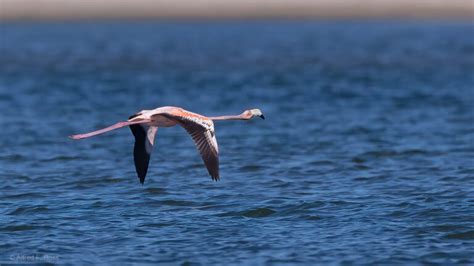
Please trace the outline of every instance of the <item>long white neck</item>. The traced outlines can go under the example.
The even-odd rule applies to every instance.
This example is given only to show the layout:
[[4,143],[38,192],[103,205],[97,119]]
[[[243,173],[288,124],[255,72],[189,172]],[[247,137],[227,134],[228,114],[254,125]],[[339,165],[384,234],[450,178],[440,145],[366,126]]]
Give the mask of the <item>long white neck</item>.
[[229,115],[223,116],[211,117],[207,117],[210,119],[214,121],[231,120],[247,120],[251,118],[245,116],[242,114],[239,115]]

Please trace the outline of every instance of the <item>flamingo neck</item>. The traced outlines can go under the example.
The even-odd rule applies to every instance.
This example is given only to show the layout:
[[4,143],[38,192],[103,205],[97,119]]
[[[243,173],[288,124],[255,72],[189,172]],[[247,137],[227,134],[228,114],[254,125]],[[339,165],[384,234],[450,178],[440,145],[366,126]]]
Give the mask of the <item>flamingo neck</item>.
[[246,120],[250,119],[246,117],[241,114],[242,115],[228,115],[224,116],[210,117],[208,118],[214,121],[231,120]]

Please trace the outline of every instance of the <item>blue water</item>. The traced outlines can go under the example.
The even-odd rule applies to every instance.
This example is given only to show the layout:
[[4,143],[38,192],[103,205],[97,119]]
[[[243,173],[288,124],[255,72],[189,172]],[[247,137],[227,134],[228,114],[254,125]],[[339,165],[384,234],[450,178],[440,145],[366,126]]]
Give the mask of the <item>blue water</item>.
[[[76,264],[150,263],[165,262],[175,264],[407,264],[474,264],[474,34],[473,22],[433,22],[370,21],[360,22],[287,21],[237,22],[136,22],[32,23],[0,24],[0,261],[4,263],[42,262]],[[97,129],[125,119],[137,111],[173,104],[204,115],[238,114],[245,109],[257,107],[263,110],[267,120],[215,122],[220,151],[221,182],[212,182],[190,137],[180,127],[160,129],[146,182],[141,186],[136,176],[132,157],[133,137],[127,128],[86,140],[72,141],[66,136]]]

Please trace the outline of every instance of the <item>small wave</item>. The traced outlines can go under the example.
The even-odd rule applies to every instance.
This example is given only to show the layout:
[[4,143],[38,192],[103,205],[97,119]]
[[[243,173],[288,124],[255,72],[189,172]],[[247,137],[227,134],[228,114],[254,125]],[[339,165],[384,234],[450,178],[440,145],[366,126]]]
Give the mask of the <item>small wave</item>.
[[47,229],[48,228],[52,228],[48,226],[42,226],[24,225],[8,225],[10,226],[0,227],[0,231],[5,232],[9,232],[26,231],[33,230],[41,228]]
[[362,163],[366,161],[371,158],[385,158],[411,156],[422,156],[433,155],[433,156],[443,154],[440,152],[421,149],[408,149],[406,150],[397,151],[393,150],[378,150],[370,151],[360,154],[357,156],[353,157],[352,161],[358,163]]
[[304,215],[302,216],[301,217],[301,218],[312,221],[317,220],[321,220],[322,218],[321,216],[315,215]]
[[360,157],[353,157],[352,160],[352,162],[357,163],[362,163],[366,162],[366,160]]
[[8,176],[6,177],[21,181],[28,181],[32,180],[32,177],[26,175],[18,174],[7,174],[3,175],[0,175],[1,176]]
[[273,179],[271,183],[271,187],[276,188],[284,188],[289,187],[291,186],[291,182],[286,181],[278,179]]
[[124,182],[126,180],[123,178],[116,178],[109,176],[105,176],[107,177],[101,177],[86,179],[81,179],[77,180],[74,184],[76,188],[88,188],[96,186],[100,184],[111,184]]
[[32,207],[19,207],[17,208],[13,211],[7,214],[11,215],[28,214],[26,213],[31,214],[40,213],[49,211],[50,209],[44,206],[36,206]]
[[28,158],[20,154],[10,154],[12,155],[0,156],[0,160],[4,160],[10,162],[19,162],[23,161],[28,160]]
[[412,215],[408,212],[399,210],[397,210],[392,212],[388,215],[391,217],[395,218],[399,218],[406,217]]
[[363,164],[358,164],[354,166],[353,169],[358,170],[367,170],[372,168]]
[[165,189],[161,188],[156,188],[148,187],[150,188],[146,188],[145,191],[146,192],[153,195],[160,195],[167,194]]
[[315,208],[320,208],[326,205],[324,202],[320,201],[314,201],[310,202],[304,202],[300,204],[287,206],[282,210],[281,215],[291,215],[289,216],[296,214],[306,214],[311,210]]
[[246,217],[256,218],[267,217],[277,212],[269,208],[258,208],[256,209],[240,212],[242,213],[240,214]]
[[239,217],[258,218],[262,218],[270,216],[276,213],[276,211],[270,208],[264,208],[259,208],[241,211],[239,212],[229,212],[218,215],[221,216],[228,216]]
[[240,169],[238,170],[245,172],[256,172],[261,171],[261,170],[263,167],[259,165],[247,165],[240,167]]
[[172,226],[176,224],[170,222],[166,223],[167,222],[162,222],[160,223],[148,223],[140,225],[139,227],[144,227],[159,228],[163,227]]
[[39,193],[27,192],[29,193],[24,193],[9,195],[1,197],[1,199],[15,199],[32,198],[43,198],[46,196],[44,195]]
[[310,162],[310,165],[319,166],[331,166],[335,165],[335,163],[331,161],[327,160],[318,160]]
[[204,166],[200,163],[195,163],[191,164],[188,165],[182,167],[185,169],[200,169]]
[[163,200],[158,202],[159,204],[171,206],[195,206],[196,204],[196,203],[191,201],[177,200]]
[[447,239],[451,239],[466,240],[474,240],[474,230],[470,230],[472,231],[461,232],[463,233],[456,233],[448,234],[444,237]]
[[430,154],[430,152],[426,150],[418,149],[409,149],[407,150],[406,150],[399,152],[399,155],[425,155]]
[[76,156],[69,156],[59,155],[61,156],[56,156],[51,158],[43,159],[42,158],[41,162],[57,162],[68,161],[72,161],[77,160],[84,159],[84,157]]
[[371,133],[375,130],[362,126],[356,126],[349,129],[345,132],[342,134],[351,135],[357,134],[366,135]]
[[442,225],[437,225],[432,227],[434,231],[445,232],[459,231],[464,229],[468,229],[464,226],[449,224],[444,224]]
[[391,150],[379,150],[375,151],[372,151],[366,152],[358,156],[364,158],[363,160],[367,160],[366,158],[378,158],[393,157],[398,155],[399,154],[395,151]]

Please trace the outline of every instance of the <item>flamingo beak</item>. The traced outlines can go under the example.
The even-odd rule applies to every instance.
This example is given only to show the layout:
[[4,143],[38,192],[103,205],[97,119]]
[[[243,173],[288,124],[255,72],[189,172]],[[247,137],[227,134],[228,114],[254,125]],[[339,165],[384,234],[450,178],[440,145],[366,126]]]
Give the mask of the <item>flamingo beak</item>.
[[265,119],[264,115],[263,114],[259,116],[262,117],[260,118]]

